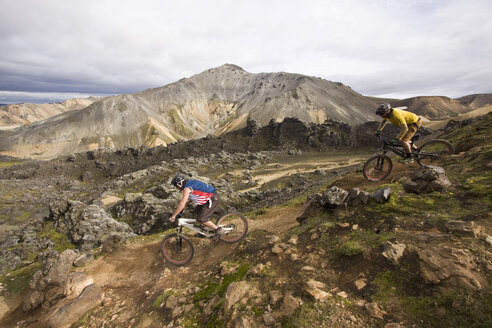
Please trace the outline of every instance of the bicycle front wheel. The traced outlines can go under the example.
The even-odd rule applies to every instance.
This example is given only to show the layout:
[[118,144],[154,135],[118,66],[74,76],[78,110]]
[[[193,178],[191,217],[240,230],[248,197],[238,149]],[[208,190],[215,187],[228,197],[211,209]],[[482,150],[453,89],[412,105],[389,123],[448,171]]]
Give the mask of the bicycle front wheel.
[[224,230],[224,235],[220,236],[220,240],[226,243],[235,243],[241,240],[246,234],[248,230],[248,223],[246,219],[242,214],[238,213],[229,213],[218,219],[216,225]]
[[379,154],[372,157],[368,159],[365,163],[363,167],[363,175],[367,180],[375,182],[380,181],[387,177],[390,173],[392,169],[392,161],[388,156]]
[[424,166],[434,165],[440,161],[453,154],[454,154],[454,149],[452,145],[448,141],[440,139],[434,139],[426,142],[421,146],[417,150],[417,156],[416,160],[419,165]]
[[194,249],[193,245],[189,239],[182,235],[178,235],[177,233],[173,233],[166,236],[161,243],[160,249],[161,253],[166,261],[173,264],[178,266],[182,266],[188,263],[193,257],[194,253]]

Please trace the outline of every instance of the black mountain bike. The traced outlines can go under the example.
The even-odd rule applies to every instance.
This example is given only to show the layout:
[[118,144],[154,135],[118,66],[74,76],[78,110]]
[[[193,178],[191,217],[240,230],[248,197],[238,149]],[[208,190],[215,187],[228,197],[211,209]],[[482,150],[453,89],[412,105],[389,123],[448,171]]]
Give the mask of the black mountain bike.
[[[190,239],[183,232],[183,226],[191,230],[196,232],[199,237],[212,239],[215,235],[215,231],[197,223],[196,219],[181,218],[178,214],[176,232],[165,236],[161,243],[160,250],[165,260],[177,266],[182,266],[188,263],[193,258],[194,252],[194,248]],[[220,236],[219,240],[226,243],[235,243],[244,238],[248,230],[248,223],[245,217],[239,213],[229,213],[218,219],[216,223],[217,227],[222,227],[224,234]]]
[[[363,174],[366,179],[370,181],[380,181],[387,177],[391,172],[393,165],[391,158],[386,153],[391,152],[404,158],[405,153],[403,148],[398,141],[392,140],[386,140],[382,139],[383,142],[378,154],[373,156],[366,161],[363,167]],[[411,154],[420,166],[426,166],[433,165],[447,156],[454,154],[454,148],[448,141],[441,139],[432,139],[425,142],[415,150],[412,149]],[[412,144],[420,137],[417,135],[412,138]]]

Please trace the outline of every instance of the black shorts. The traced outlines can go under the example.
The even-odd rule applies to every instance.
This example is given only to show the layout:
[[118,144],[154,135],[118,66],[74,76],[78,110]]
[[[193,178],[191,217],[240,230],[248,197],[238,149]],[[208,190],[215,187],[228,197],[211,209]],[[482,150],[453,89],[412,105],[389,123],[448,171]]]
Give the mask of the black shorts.
[[212,202],[211,207],[209,202],[205,203],[206,204],[196,206],[194,213],[195,213],[196,219],[200,222],[205,222],[209,221],[213,213],[214,213],[218,206],[220,202],[220,197],[217,191],[212,197],[211,200]]

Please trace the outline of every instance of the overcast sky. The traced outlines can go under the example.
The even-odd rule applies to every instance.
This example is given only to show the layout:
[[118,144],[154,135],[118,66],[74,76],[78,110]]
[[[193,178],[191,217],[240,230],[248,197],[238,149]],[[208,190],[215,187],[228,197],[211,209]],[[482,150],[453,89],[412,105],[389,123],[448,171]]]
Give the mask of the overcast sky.
[[363,95],[403,98],[420,95],[438,95],[458,97],[470,94],[492,92],[492,0],[284,0],[280,1],[258,0],[172,0],[0,0],[0,103],[33,102],[53,102],[75,97],[130,93],[165,85],[226,63],[235,64],[252,73],[281,71],[315,76],[344,83]]

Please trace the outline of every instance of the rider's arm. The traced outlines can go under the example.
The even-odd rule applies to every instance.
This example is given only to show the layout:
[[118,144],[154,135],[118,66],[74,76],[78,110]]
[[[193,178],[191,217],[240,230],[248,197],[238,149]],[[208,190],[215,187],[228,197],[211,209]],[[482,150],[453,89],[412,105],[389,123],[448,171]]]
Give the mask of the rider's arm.
[[408,127],[406,123],[402,124],[401,127],[400,132],[396,138],[399,140],[401,140],[406,133],[407,133],[408,129]]
[[174,222],[177,215],[183,211],[189,198],[190,192],[191,194],[191,189],[189,188],[185,188],[183,191],[183,195],[181,200],[177,207],[175,213],[168,219],[172,222]]
[[380,123],[378,128],[377,131],[382,131],[385,126],[387,123],[388,122],[387,119],[383,119]]

